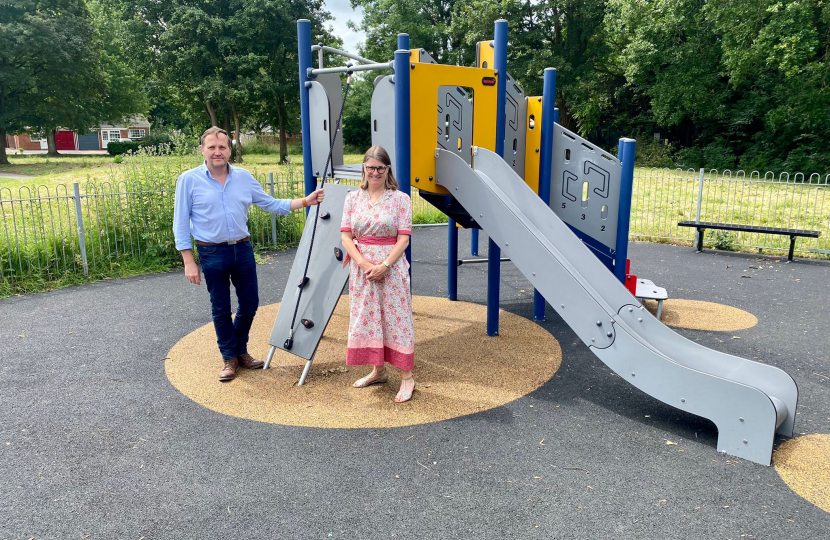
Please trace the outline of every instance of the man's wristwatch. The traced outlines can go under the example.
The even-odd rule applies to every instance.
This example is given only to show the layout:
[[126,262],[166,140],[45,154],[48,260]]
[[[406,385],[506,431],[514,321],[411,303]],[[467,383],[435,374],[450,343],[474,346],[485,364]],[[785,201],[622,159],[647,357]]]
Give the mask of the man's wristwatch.
[[381,263],[388,269],[392,268],[391,267],[391,265],[385,260]]

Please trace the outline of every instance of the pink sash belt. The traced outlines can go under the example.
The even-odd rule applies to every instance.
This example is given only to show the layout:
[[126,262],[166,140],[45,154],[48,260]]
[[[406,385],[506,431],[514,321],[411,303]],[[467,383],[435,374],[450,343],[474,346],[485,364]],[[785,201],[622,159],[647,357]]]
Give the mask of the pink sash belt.
[[[360,245],[395,245],[397,242],[397,236],[364,236],[353,240],[355,245],[360,253]],[[351,259],[350,255],[347,253],[345,257],[343,267],[345,268]]]

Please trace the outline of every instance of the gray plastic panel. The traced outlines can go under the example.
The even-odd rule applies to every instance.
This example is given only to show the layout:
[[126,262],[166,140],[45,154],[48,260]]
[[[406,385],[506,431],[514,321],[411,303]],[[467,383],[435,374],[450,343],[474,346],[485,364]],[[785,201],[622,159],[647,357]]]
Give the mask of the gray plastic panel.
[[331,132],[334,128],[331,121],[328,96],[324,87],[318,81],[311,81],[309,92],[310,139],[312,159],[312,171],[315,177],[322,177],[331,142]]
[[[325,184],[326,199],[319,207],[321,212],[330,212],[331,218],[324,220],[319,218],[307,275],[309,280],[301,296],[294,329],[294,341],[292,349],[288,352],[308,360],[313,356],[334,309],[348,280],[349,272],[348,266],[343,269],[343,262],[335,259],[334,248],[342,249],[344,260],[346,251],[342,248],[340,226],[345,198],[348,192],[359,188],[353,186]],[[312,207],[298,248],[269,342],[273,346],[284,350],[284,342],[288,338],[295,307],[300,290],[298,286],[303,275],[311,241],[312,225],[316,209]],[[308,330],[299,322],[305,318],[314,322],[314,327]]]
[[519,177],[524,178],[525,153],[527,126],[527,101],[523,90],[508,72],[505,111],[505,131],[504,152],[505,160]]
[[437,130],[437,144],[439,148],[452,152],[464,159],[467,164],[471,164],[471,156],[470,152],[473,133],[473,107],[468,95],[462,88],[455,86],[439,86],[438,91]]
[[621,164],[618,159],[558,124],[554,124],[553,163],[551,182],[551,207],[559,218],[573,227],[595,239],[612,250],[616,250],[616,236],[620,194]]
[[390,156],[393,173],[397,176],[396,166],[395,139],[395,110],[394,87],[391,76],[385,76],[378,81],[373,92],[371,106],[371,127],[372,145],[382,146]]
[[[316,82],[318,82],[325,88],[329,103],[329,111],[331,127],[331,133],[334,137],[334,132],[342,105],[342,96],[343,88],[341,79],[339,74],[321,74],[316,77]],[[343,148],[342,125],[341,123],[341,132],[336,136],[334,147],[332,150],[332,163],[335,168],[343,164]],[[325,161],[330,146],[326,146],[326,154]],[[329,170],[331,172],[331,164]]]
[[424,49],[420,49],[419,52],[419,62],[422,63],[437,64],[437,63]]
[[[718,450],[762,464],[769,465],[776,426],[781,434],[791,433],[797,398],[797,389],[791,377],[780,369],[705,348],[675,333],[642,308],[606,268],[497,155],[484,149],[473,148],[475,171],[467,169],[460,159],[448,152],[437,151],[436,169],[439,183],[448,188],[497,243],[515,246],[511,259],[593,352],[615,372],[648,394],[672,406],[712,420],[719,429]],[[602,331],[608,330],[608,319],[613,319],[611,343],[603,343],[596,339],[598,321],[602,322]]]

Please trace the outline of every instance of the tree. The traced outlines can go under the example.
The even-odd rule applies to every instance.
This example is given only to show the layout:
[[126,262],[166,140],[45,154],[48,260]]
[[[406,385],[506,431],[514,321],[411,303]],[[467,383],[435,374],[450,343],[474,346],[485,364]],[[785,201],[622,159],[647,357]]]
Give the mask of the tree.
[[699,166],[784,167],[791,169],[816,169],[830,166],[828,155],[830,148],[830,92],[825,85],[830,69],[827,53],[830,48],[830,9],[819,0],[769,1],[680,0],[676,2],[611,0],[606,21],[610,34],[620,45],[619,59],[629,85],[638,87],[649,99],[650,110],[657,125],[681,134],[690,133],[685,142],[698,148],[686,153],[688,165]]
[[44,106],[41,102],[46,96],[43,90],[47,85],[58,86],[66,83],[67,73],[75,59],[72,45],[84,45],[75,43],[76,25],[81,36],[86,35],[88,28],[83,22],[84,6],[76,1],[53,1],[24,0],[20,2],[0,2],[0,137],[3,143],[0,149],[0,163],[8,163],[5,148],[6,134],[18,132],[29,126],[38,125]]
[[[50,155],[57,155],[54,138],[55,130],[61,127],[84,132],[104,120],[114,120],[128,114],[141,112],[144,104],[139,81],[122,60],[120,51],[116,50],[112,30],[106,26],[108,20],[101,12],[96,20],[83,0],[26,0],[14,4],[0,3],[0,123],[0,138],[4,139],[0,162],[9,163],[5,151],[5,134],[27,129],[46,132]],[[100,24],[105,40],[95,22]]]
[[450,31],[458,7],[464,3],[460,0],[351,0],[352,7],[363,7],[363,21],[357,26],[366,33],[366,40],[361,50],[364,56],[379,62],[392,61],[397,45],[397,33],[408,33],[412,46],[425,49],[436,61],[448,64],[457,64],[464,37]]
[[469,66],[474,64],[476,42],[493,40],[494,22],[501,18],[509,21],[508,69],[529,95],[541,95],[544,68],[554,67],[558,70],[557,97],[561,124],[584,133],[596,130],[614,112],[616,103],[628,104],[626,99],[614,100],[625,81],[621,72],[609,63],[611,56],[604,29],[605,2],[601,0],[561,0],[533,3],[526,0],[421,1],[371,0],[352,0],[352,5],[364,7],[364,17],[360,27],[366,32],[367,38],[362,52],[370,58],[381,61],[391,57],[396,45],[396,33],[408,32],[413,47],[423,48],[439,62]]
[[296,46],[296,19],[311,18],[316,40],[337,45],[322,24],[331,17],[323,8],[323,0],[232,0],[228,2],[208,2],[192,0],[170,3],[147,0],[110,0],[117,2],[128,23],[132,36],[142,49],[137,55],[153,66],[155,74],[181,98],[201,105],[207,125],[233,126],[237,138],[247,115],[263,114],[273,119],[279,124],[283,149],[285,144],[285,129],[291,122],[287,115],[289,110],[298,100]]

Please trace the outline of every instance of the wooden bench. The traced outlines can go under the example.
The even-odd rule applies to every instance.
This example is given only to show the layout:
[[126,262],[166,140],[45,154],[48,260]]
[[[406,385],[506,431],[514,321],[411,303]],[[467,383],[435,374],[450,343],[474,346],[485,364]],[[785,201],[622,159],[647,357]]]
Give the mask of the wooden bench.
[[706,229],[715,229],[731,231],[768,234],[790,236],[790,243],[788,261],[792,261],[793,259],[795,241],[797,237],[819,238],[820,231],[803,230],[758,226],[731,224],[707,222],[681,221],[677,226],[688,227],[693,227],[697,229],[697,236],[696,247],[699,252],[703,252],[703,243],[704,233]]

